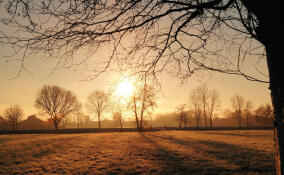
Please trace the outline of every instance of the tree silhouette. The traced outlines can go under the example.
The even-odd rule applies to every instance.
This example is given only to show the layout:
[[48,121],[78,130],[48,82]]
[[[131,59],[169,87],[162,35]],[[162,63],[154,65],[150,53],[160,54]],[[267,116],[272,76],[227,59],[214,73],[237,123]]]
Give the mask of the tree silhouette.
[[109,107],[109,95],[103,91],[99,90],[96,90],[88,96],[87,101],[87,108],[92,112],[96,113],[97,115],[98,120],[99,128],[101,128],[101,116],[104,111]]
[[[202,116],[204,120],[204,125],[207,129],[208,125],[207,123],[209,117],[209,125],[211,129],[213,125],[213,116],[215,111],[219,105],[219,94],[217,90],[213,89],[214,90],[209,90],[206,84],[203,84],[196,87],[196,88],[191,91],[189,98],[191,104],[192,104],[195,111],[196,122],[200,122]],[[197,126],[199,125],[198,123]]]
[[206,128],[208,127],[207,122],[208,118],[207,120],[207,113],[208,115],[207,108],[209,96],[209,92],[208,88],[206,84],[204,84],[202,85],[197,87],[197,90],[199,94],[199,97],[201,101],[202,107],[202,111],[204,112],[202,112],[204,120],[204,123]]
[[61,121],[67,116],[71,114],[80,110],[81,106],[81,104],[77,99],[76,95],[74,94],[70,91],[64,89],[58,86],[52,85],[44,85],[40,90],[37,95],[35,103],[35,107],[39,109],[43,112],[49,115],[51,120],[53,121],[54,127],[56,131],[58,130],[58,126]]
[[238,121],[239,127],[242,127],[242,120],[243,116],[242,115],[244,114],[242,114],[245,103],[245,102],[242,96],[241,96],[237,94],[235,95],[231,98],[232,107],[235,113],[235,117],[236,117]]
[[119,112],[115,112],[112,114],[113,120],[114,122],[119,124],[119,125],[122,130],[123,125],[122,127],[122,116],[121,111],[117,111]]
[[[114,58],[120,62],[137,63],[132,66],[136,71],[157,73],[166,70],[176,70],[175,75],[184,78],[199,70],[209,70],[240,75],[252,81],[268,82],[251,76],[242,71],[241,65],[246,57],[266,57],[268,66],[270,87],[275,116],[275,134],[277,157],[277,174],[284,173],[284,159],[284,135],[283,118],[284,80],[282,76],[284,72],[284,63],[282,51],[284,38],[281,23],[282,6],[280,2],[275,0],[263,0],[259,1],[249,0],[208,0],[204,1],[198,0],[187,1],[167,0],[158,0],[150,1],[144,0],[131,1],[127,0],[111,1],[103,0],[85,1],[69,0],[56,2],[51,0],[36,1],[12,0],[10,1],[1,1],[1,7],[6,8],[7,14],[2,16],[2,22],[6,25],[0,33],[0,42],[12,46],[15,52],[22,56],[18,59],[22,65],[20,72],[25,70],[24,60],[26,55],[43,52],[53,56],[57,55],[61,63],[69,66],[74,66],[72,56],[81,48],[89,48],[90,55],[109,44],[112,45],[110,57],[94,67],[94,76],[106,70],[113,62]],[[120,51],[127,49],[126,57],[121,56]],[[20,36],[14,33],[21,30]],[[88,57],[82,61],[86,61],[92,57]],[[227,52],[232,49],[232,54]]]
[[7,119],[11,126],[13,131],[16,131],[18,128],[18,123],[21,118],[22,116],[23,118],[24,113],[23,109],[18,105],[14,105],[12,106],[11,106],[5,109],[3,113],[4,117]]
[[246,100],[244,109],[246,121],[247,128],[248,127],[250,126],[250,119],[252,116],[252,112],[251,111],[253,107],[253,105],[251,101],[247,101]]
[[202,112],[201,105],[202,107],[199,91],[198,93],[198,89],[193,89],[190,94],[189,99],[190,102],[193,106],[194,114],[195,112],[196,127],[199,128],[201,123],[200,122],[202,114]]
[[219,98],[219,94],[217,90],[213,89],[213,90],[209,92],[208,107],[208,112],[210,124],[210,128],[214,127],[213,126],[213,118],[215,110],[219,107],[219,102],[220,104]]
[[267,105],[261,105],[254,111],[257,122],[261,123],[264,126],[271,126],[273,119],[273,109],[271,105],[269,104],[265,104]]
[[151,112],[157,104],[156,103],[156,94],[154,90],[154,87],[146,83],[146,76],[143,76],[143,81],[136,82],[135,89],[132,96],[131,95],[130,100],[128,103],[128,108],[133,111],[135,118],[136,124],[138,129],[143,130],[144,126],[147,122],[146,117],[146,113],[151,113]]
[[184,123],[184,126],[187,122],[187,118],[185,108],[186,105],[185,104],[181,104],[177,106],[177,110],[178,114],[176,115],[178,115],[179,127],[180,128],[182,127],[182,123]]

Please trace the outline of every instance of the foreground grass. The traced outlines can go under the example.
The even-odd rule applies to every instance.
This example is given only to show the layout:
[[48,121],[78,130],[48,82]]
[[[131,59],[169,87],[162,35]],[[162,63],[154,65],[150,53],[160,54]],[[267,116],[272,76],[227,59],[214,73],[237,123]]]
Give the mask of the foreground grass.
[[0,174],[275,174],[273,142],[272,137],[274,132],[269,131],[178,131],[166,131],[141,133],[133,132],[123,132],[84,134],[50,134],[0,135]]

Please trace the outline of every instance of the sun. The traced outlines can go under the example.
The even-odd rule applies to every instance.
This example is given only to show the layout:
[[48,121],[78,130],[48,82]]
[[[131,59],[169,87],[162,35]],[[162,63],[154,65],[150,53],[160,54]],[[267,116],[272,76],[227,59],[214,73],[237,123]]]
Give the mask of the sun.
[[133,93],[133,87],[132,83],[128,80],[126,79],[119,83],[118,88],[117,86],[116,94],[121,97],[125,98],[129,98]]

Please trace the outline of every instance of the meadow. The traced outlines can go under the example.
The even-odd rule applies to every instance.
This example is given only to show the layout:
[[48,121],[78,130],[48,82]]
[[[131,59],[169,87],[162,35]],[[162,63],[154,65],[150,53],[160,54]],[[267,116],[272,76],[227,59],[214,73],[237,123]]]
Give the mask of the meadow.
[[235,174],[275,174],[273,136],[273,130],[236,130],[232,131],[166,131],[146,132],[142,133],[136,132],[117,132],[95,133],[69,134],[4,134],[0,135],[0,174],[146,174]]

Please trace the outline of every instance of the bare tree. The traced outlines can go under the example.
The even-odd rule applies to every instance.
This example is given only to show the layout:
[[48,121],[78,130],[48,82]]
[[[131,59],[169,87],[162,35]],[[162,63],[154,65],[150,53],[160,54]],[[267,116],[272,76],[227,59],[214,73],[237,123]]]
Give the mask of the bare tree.
[[37,95],[35,103],[35,107],[39,109],[43,112],[49,115],[51,119],[53,122],[55,130],[56,130],[57,132],[59,123],[66,117],[71,114],[80,110],[81,106],[81,104],[77,99],[76,95],[72,93],[72,92],[58,86],[52,85],[44,85],[40,90]]
[[193,89],[190,95],[190,100],[193,105],[195,109],[196,115],[195,113],[196,118],[196,122],[200,122],[200,117],[202,116],[204,120],[204,125],[207,129],[208,125],[207,123],[209,117],[209,124],[210,128],[212,128],[213,122],[213,116],[215,111],[219,105],[219,95],[218,93],[214,88],[211,92],[208,88],[206,84],[202,84],[204,85],[197,86],[194,90]]
[[77,122],[77,127],[79,130],[80,126],[82,128],[83,121],[84,115],[85,114],[80,111],[77,111],[75,114],[74,112],[75,122]]
[[219,106],[220,101],[219,100],[219,94],[217,90],[213,89],[213,90],[209,92],[208,107],[208,112],[210,124],[210,128],[214,127],[213,126],[213,119],[214,113]]
[[190,94],[189,100],[190,102],[193,106],[195,113],[196,127],[199,128],[200,126],[201,114],[202,112],[201,107],[201,103],[200,96],[197,89],[193,89]]
[[85,128],[90,127],[91,123],[90,116],[87,115],[82,112],[77,112],[74,117],[75,117],[74,120],[75,118],[74,122],[77,123],[77,128]]
[[178,118],[179,124],[179,128],[181,128],[183,123],[187,123],[185,122],[186,120],[186,114],[185,109],[186,105],[185,104],[181,104],[177,106]]
[[119,125],[122,130],[123,125],[122,127],[122,116],[121,111],[117,112],[114,112],[113,115],[113,120],[114,122],[119,124]]
[[[156,106],[156,94],[154,90],[154,87],[148,84],[147,83],[146,78],[148,77],[144,76],[143,77],[143,81],[139,81],[136,83],[134,92],[128,103],[128,108],[132,110],[135,116],[136,124],[138,129],[143,130],[144,126],[147,122],[146,118],[145,118],[147,113],[151,112]],[[150,117],[149,114],[148,117]]]
[[243,115],[242,117],[243,114],[242,114],[244,106],[245,101],[244,101],[243,97],[237,94],[235,95],[231,98],[232,107],[235,113],[235,117],[236,117],[238,121],[239,127],[242,127],[242,119]]
[[206,84],[204,84],[202,85],[197,87],[197,90],[200,96],[201,100],[202,108],[203,112],[203,116],[204,122],[206,128],[208,127],[207,122],[208,118],[207,120],[207,113],[208,115],[207,108],[209,96],[210,95],[209,92],[208,88]]
[[11,106],[5,109],[3,113],[4,117],[7,119],[11,126],[13,131],[16,131],[18,128],[18,124],[19,120],[23,117],[24,113],[23,109],[18,105],[15,105]]
[[262,105],[257,108],[254,112],[255,114],[256,122],[257,122],[263,125],[264,126],[271,126],[273,122],[273,116],[274,118],[273,110],[272,106],[269,104],[265,104],[267,105]]
[[90,116],[83,113],[80,114],[80,120],[79,118],[80,122],[80,126],[81,128],[85,128],[90,127],[91,122],[90,117]]
[[87,107],[90,111],[95,113],[97,115],[99,128],[101,128],[101,116],[104,111],[109,107],[109,95],[105,92],[100,90],[96,90],[88,96],[87,101]]
[[253,107],[253,105],[251,101],[246,101],[244,108],[245,117],[246,119],[246,124],[248,128],[250,125],[250,120],[252,117],[252,112],[251,111]]
[[[2,17],[2,21],[5,25],[0,33],[0,42],[12,46],[21,59],[18,59],[22,65],[20,72],[26,69],[24,61],[26,55],[43,52],[53,56],[58,55],[59,63],[71,66],[78,66],[73,63],[72,55],[81,48],[90,47],[90,56],[108,43],[112,45],[111,54],[108,60],[103,62],[95,67],[95,76],[108,68],[115,58],[120,62],[137,63],[133,66],[137,71],[160,72],[165,69],[176,70],[175,75],[184,78],[199,70],[209,70],[239,75],[253,81],[268,82],[254,77],[242,71],[242,64],[247,57],[255,57],[266,58],[268,65],[270,87],[275,116],[275,135],[277,156],[276,160],[277,174],[284,173],[284,149],[284,135],[283,118],[284,80],[282,76],[284,72],[284,63],[282,50],[284,38],[281,23],[282,5],[280,1],[272,0],[263,0],[259,1],[249,0],[210,0],[206,1],[196,0],[192,1],[160,0],[148,1],[144,0],[132,1],[127,0],[113,1],[102,0],[90,1],[81,1],[73,0],[59,1],[45,0],[41,1],[31,0],[23,0],[19,1],[14,0],[10,1],[1,1],[1,7],[6,8],[7,14]],[[127,47],[127,53],[123,58],[119,52]],[[15,31],[21,31],[21,35],[15,35]],[[126,43],[131,36],[133,41]],[[232,48],[233,54],[227,52]],[[89,61],[87,56],[83,61]],[[13,29],[8,31],[9,27]]]

